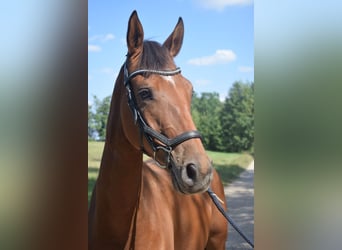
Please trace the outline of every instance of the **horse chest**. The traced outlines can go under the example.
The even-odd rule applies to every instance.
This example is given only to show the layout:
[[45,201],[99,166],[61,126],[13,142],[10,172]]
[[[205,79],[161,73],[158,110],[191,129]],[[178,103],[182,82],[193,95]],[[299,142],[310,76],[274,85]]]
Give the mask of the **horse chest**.
[[143,180],[141,194],[135,227],[135,249],[204,249],[206,245],[209,236],[211,211],[211,207],[204,194],[186,195],[175,192],[168,178],[161,177],[154,180],[158,181],[159,190],[157,190],[153,178]]

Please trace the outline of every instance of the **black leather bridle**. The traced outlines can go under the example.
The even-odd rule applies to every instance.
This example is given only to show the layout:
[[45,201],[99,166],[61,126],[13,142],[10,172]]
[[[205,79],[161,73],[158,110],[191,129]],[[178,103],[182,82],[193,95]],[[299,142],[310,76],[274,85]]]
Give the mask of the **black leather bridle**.
[[[186,141],[194,138],[198,138],[202,139],[201,135],[197,130],[189,131],[185,132],[171,139],[167,138],[167,137],[151,128],[144,119],[138,107],[136,99],[132,89],[131,83],[131,79],[140,74],[146,73],[155,74],[166,76],[170,76],[178,74],[182,71],[179,67],[174,70],[162,70],[140,69],[133,72],[129,74],[125,63],[123,67],[124,73],[124,84],[126,88],[127,92],[128,104],[132,112],[135,124],[138,124],[140,130],[141,138],[141,149],[145,154],[146,152],[143,145],[143,135],[151,147],[154,154],[154,158],[159,164],[160,167],[164,168],[168,167],[172,159],[171,153],[174,148],[180,144]],[[161,150],[166,154],[165,164],[164,162],[159,162],[156,159],[156,153]]]

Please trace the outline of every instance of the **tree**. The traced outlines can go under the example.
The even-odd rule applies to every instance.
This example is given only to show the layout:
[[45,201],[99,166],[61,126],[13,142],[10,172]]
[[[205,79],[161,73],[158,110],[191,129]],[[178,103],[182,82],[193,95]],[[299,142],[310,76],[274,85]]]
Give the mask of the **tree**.
[[92,104],[91,106],[88,102],[88,140],[94,140],[95,138],[95,127],[94,118],[94,114],[92,110]]
[[192,106],[192,116],[197,128],[202,135],[203,139],[203,143],[206,149],[215,151],[220,150],[222,145],[221,126],[219,117],[222,108],[222,104],[219,98],[219,93],[202,93],[199,98],[195,92],[193,97]]
[[252,148],[254,140],[254,83],[249,83],[235,82],[229,92],[228,96],[225,101],[224,106],[222,110],[221,117],[223,148],[225,151],[236,152],[240,152],[244,150],[249,150]]
[[111,96],[108,96],[101,100],[96,96],[93,96],[94,100],[94,108],[95,112],[93,116],[94,122],[94,128],[97,134],[97,139],[100,140],[105,140],[106,130],[107,121],[109,113]]

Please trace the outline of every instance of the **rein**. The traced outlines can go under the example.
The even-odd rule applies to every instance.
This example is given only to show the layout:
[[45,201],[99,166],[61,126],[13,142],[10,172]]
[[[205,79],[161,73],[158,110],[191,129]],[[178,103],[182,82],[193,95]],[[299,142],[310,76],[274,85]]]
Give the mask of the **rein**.
[[208,194],[216,206],[217,208],[226,219],[240,235],[254,250],[254,244],[241,230],[235,223],[232,219],[223,208],[220,203],[216,194],[209,188],[207,191]]
[[[132,89],[131,83],[131,79],[138,75],[145,73],[158,74],[158,75],[169,76],[175,75],[180,73],[181,69],[179,67],[174,70],[162,70],[140,69],[133,72],[129,74],[125,62],[124,67],[124,84],[126,88],[127,92],[128,104],[132,112],[135,124],[138,124],[139,126],[141,137],[141,149],[145,154],[146,152],[143,145],[143,135],[151,147],[153,151],[154,155],[154,160],[156,160],[156,153],[160,150],[167,154],[166,162],[165,165],[159,163],[161,162],[156,161],[160,167],[165,168],[169,166],[172,157],[171,153],[176,146],[186,141],[191,139],[198,138],[202,140],[201,134],[197,130],[189,131],[185,132],[179,135],[174,138],[170,139],[150,127],[145,120],[142,115],[138,107],[136,99]],[[159,144],[156,140],[160,142]]]

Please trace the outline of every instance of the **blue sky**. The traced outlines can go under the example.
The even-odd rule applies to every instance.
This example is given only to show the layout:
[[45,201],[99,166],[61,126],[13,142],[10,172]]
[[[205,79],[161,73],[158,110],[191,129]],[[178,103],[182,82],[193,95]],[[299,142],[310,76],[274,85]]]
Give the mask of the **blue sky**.
[[234,81],[254,81],[254,7],[253,0],[181,0],[167,1],[163,0],[131,1],[103,1],[89,0],[88,11],[88,100],[91,104],[93,95],[103,98],[112,94],[115,81],[119,70],[124,61],[127,52],[126,41],[127,26],[129,17],[133,10],[137,10],[139,18],[144,28],[145,38],[163,43],[172,31],[181,15],[184,20],[185,32],[182,49],[175,59],[177,66],[181,67],[183,75],[191,81],[197,93],[206,92],[219,92],[222,99],[226,96],[230,87]]

